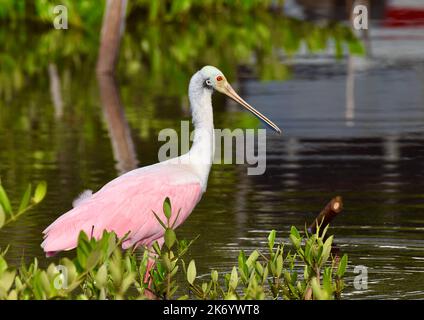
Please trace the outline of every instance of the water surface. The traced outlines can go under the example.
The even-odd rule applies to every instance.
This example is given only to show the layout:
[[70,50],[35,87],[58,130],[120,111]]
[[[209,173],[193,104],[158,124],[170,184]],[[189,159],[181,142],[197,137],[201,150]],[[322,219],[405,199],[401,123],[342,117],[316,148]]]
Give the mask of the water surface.
[[[281,137],[269,132],[267,138],[267,170],[263,176],[248,176],[245,165],[214,165],[210,176],[208,189],[199,205],[179,231],[180,237],[190,239],[200,234],[199,240],[192,246],[191,257],[196,259],[200,274],[214,268],[223,271],[235,264],[239,249],[249,251],[262,247],[270,230],[278,229],[280,238],[286,238],[291,224],[302,228],[305,222],[309,223],[329,200],[336,195],[344,196],[345,210],[335,221],[331,229],[337,244],[349,257],[348,287],[345,295],[352,298],[424,298],[424,119],[424,61],[421,54],[408,55],[408,59],[379,55],[378,45],[373,57],[336,59],[333,55],[324,54],[315,56],[301,54],[285,62],[291,73],[288,81],[259,81],[255,72],[248,72],[241,78],[232,77],[243,97],[276,122],[285,131]],[[48,262],[39,246],[42,239],[41,231],[57,217],[71,207],[72,200],[84,189],[96,190],[131,165],[143,166],[157,162],[158,132],[165,127],[179,129],[181,120],[189,119],[187,99],[176,94],[170,86],[187,86],[188,75],[172,80],[159,90],[151,90],[150,73],[136,74],[119,79],[120,102],[106,106],[92,67],[64,68],[59,63],[56,67],[59,71],[63,105],[53,103],[51,91],[52,75],[46,70],[40,80],[12,95],[3,97],[0,108],[0,177],[15,202],[30,181],[47,180],[49,188],[48,195],[42,204],[18,221],[1,231],[0,248],[12,243],[7,257],[11,263],[19,264],[21,257],[38,257],[43,265]],[[217,95],[214,100],[216,128],[255,127],[258,123],[230,102]],[[368,266],[369,281],[368,290],[355,290],[351,282],[354,276],[353,268],[358,265]],[[403,35],[396,30],[397,42],[390,41],[394,47],[402,45]],[[418,41],[414,45],[419,53],[424,44]],[[109,86],[105,93],[114,95]]]

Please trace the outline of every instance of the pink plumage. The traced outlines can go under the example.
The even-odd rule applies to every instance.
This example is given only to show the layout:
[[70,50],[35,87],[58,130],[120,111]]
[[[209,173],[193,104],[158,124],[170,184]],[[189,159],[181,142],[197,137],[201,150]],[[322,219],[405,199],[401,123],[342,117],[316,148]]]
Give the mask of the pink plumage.
[[127,248],[133,245],[144,245],[149,246],[156,240],[162,242],[164,230],[155,217],[153,211],[164,221],[163,209],[163,202],[166,197],[170,198],[172,206],[171,223],[175,219],[179,210],[181,210],[175,225],[180,225],[186,219],[200,199],[202,194],[202,189],[196,178],[192,173],[177,166],[159,164],[152,166],[138,169],[128,173],[110,182],[90,197],[82,200],[77,206],[60,217],[43,231],[45,239],[42,246],[47,255],[60,251],[76,248],[78,236],[81,230],[96,238],[100,238],[104,230],[115,232],[119,238],[130,232],[127,240],[123,243],[123,247]]
[[189,96],[192,113],[193,123],[195,127],[193,143],[189,152],[177,158],[146,167],[134,170],[111,181],[96,193],[92,194],[88,191],[84,192],[74,203],[75,207],[60,217],[44,231],[43,249],[48,254],[76,248],[78,236],[81,230],[97,238],[101,236],[104,230],[113,231],[121,238],[129,232],[129,236],[123,244],[124,249],[134,245],[143,245],[150,246],[156,240],[163,244],[164,229],[155,217],[152,211],[158,214],[161,219],[165,220],[162,210],[163,202],[166,197],[170,198],[173,210],[171,221],[176,218],[177,212],[181,211],[175,226],[179,226],[190,214],[206,189],[209,174],[214,156],[214,136],[213,115],[211,99],[213,89],[225,94],[239,103],[270,126],[280,134],[281,130],[271,121],[243,100],[230,85],[220,70],[211,66],[205,66],[192,76],[189,86]]

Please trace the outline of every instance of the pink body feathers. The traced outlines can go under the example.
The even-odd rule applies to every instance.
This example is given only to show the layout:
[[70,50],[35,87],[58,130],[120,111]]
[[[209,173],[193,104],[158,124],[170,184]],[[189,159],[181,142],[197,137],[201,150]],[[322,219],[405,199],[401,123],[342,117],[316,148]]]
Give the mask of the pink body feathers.
[[157,164],[152,166],[134,170],[108,183],[96,193],[76,203],[76,207],[61,216],[47,228],[43,231],[45,239],[42,245],[45,252],[50,255],[58,251],[69,250],[76,247],[78,236],[81,230],[96,238],[100,238],[104,230],[115,232],[119,238],[130,232],[127,240],[123,243],[123,247],[127,248],[133,245],[144,245],[149,246],[156,240],[162,242],[164,230],[157,220],[152,211],[153,211],[165,222],[162,208],[163,202],[166,197],[170,198],[173,210],[171,219],[172,223],[177,216],[177,212],[181,209],[176,226],[180,225],[186,219],[200,199],[202,194],[201,185],[192,173],[177,166]]
[[156,213],[164,222],[163,203],[166,197],[170,198],[173,210],[171,220],[171,224],[181,208],[176,226],[180,225],[192,211],[205,191],[213,157],[213,122],[211,98],[212,91],[204,87],[204,75],[200,70],[190,80],[189,93],[193,116],[193,121],[196,129],[192,147],[189,152],[179,157],[153,165],[133,170],[111,181],[96,193],[92,194],[88,191],[83,192],[79,199],[74,201],[74,208],[60,217],[44,230],[44,240],[41,246],[48,255],[53,254],[58,251],[69,250],[76,247],[79,233],[82,229],[87,235],[100,238],[104,230],[115,232],[119,238],[129,233],[127,240],[123,243],[123,247],[127,248],[134,245],[144,245],[149,246],[155,241],[163,242],[164,229],[157,220],[152,211]]

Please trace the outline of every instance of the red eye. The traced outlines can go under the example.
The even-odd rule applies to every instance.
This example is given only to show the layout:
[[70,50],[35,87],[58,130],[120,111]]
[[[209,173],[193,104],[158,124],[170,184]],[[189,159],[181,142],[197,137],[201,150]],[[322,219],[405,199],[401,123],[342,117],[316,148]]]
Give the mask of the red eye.
[[223,77],[221,76],[217,76],[216,80],[218,81],[222,81],[223,79]]

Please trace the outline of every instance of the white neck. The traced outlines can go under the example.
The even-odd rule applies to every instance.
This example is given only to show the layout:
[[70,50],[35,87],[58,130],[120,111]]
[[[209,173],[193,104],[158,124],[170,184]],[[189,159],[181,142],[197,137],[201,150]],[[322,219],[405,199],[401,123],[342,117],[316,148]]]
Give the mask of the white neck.
[[189,162],[191,169],[200,177],[202,184],[202,189],[205,191],[210,170],[214,156],[214,130],[212,104],[212,91],[204,87],[203,84],[200,73],[198,71],[191,79],[189,87],[189,96],[192,113],[192,119],[195,131],[194,132],[193,144],[188,154],[184,155],[189,157]]

